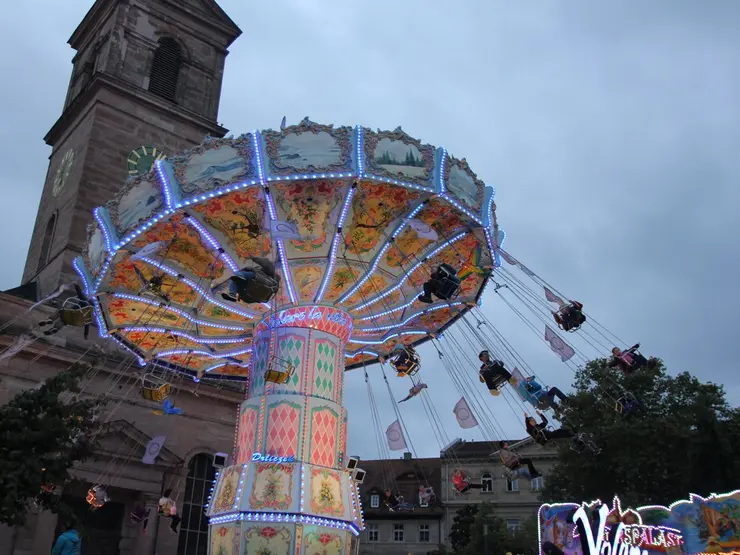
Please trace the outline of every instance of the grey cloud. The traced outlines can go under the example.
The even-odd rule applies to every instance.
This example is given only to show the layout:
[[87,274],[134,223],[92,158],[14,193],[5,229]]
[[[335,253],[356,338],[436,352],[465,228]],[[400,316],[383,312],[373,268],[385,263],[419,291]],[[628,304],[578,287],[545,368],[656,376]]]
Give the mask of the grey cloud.
[[[586,304],[587,311],[626,341],[642,341],[646,353],[663,357],[673,372],[689,369],[703,379],[727,383],[733,402],[740,401],[732,342],[737,340],[738,297],[736,287],[740,161],[740,38],[736,31],[740,8],[736,2],[638,1],[521,3],[472,1],[452,9],[450,2],[342,2],[338,0],[246,3],[222,0],[222,6],[245,30],[228,59],[220,120],[235,132],[278,126],[283,114],[293,123],[308,114],[313,120],[393,129],[399,124],[411,134],[465,157],[479,176],[497,188],[498,218],[508,233],[506,248],[553,284]],[[64,44],[91,1],[71,0],[63,4],[47,1],[13,8],[14,14],[0,23],[3,39],[17,55],[0,59],[2,75],[25,75],[22,80],[7,79],[0,93],[4,111],[0,126],[4,167],[0,182],[4,196],[0,226],[4,238],[0,284],[11,288],[19,279],[49,153],[40,139],[58,116],[69,76],[71,52]],[[572,373],[489,291],[483,307],[543,380],[564,387],[572,381]],[[355,370],[347,377],[345,397],[351,408],[351,450],[367,457],[376,455],[363,375]],[[451,412],[456,396],[432,349],[424,348],[424,378],[450,436],[460,435]],[[429,455],[439,450],[417,398],[400,406],[420,454]],[[489,400],[508,435],[523,434],[519,415],[498,399]],[[369,369],[387,427],[392,409],[376,366]],[[409,382],[388,377],[397,399],[406,394]],[[33,34],[14,22],[32,19],[36,22]],[[476,429],[465,436],[481,438]]]

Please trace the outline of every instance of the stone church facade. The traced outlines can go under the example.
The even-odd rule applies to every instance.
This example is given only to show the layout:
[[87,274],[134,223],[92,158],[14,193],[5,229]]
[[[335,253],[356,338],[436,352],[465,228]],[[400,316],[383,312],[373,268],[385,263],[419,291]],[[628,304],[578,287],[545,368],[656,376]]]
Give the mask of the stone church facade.
[[[227,131],[218,124],[217,115],[227,49],[242,32],[213,0],[97,0],[68,41],[76,52],[64,110],[44,139],[53,149],[20,287],[0,294],[0,353],[52,312],[52,307],[40,307],[29,313],[30,305],[77,277],[72,265],[73,258],[82,252],[93,208],[115,197],[126,178],[148,170],[157,156],[174,154],[201,143],[205,135],[223,136]],[[81,513],[85,526],[82,554],[193,555],[207,553],[207,523],[203,511],[214,474],[213,455],[218,452],[233,453],[236,410],[245,393],[237,386],[200,383],[171,376],[172,398],[185,414],[178,416],[157,415],[158,404],[141,398],[141,369],[92,330],[87,341],[77,327],[37,341],[9,360],[0,361],[0,404],[80,360],[95,361],[95,368],[81,384],[81,396],[104,396],[109,400],[101,419],[107,423],[97,456],[74,469],[75,480],[62,489],[66,500]],[[32,509],[25,527],[0,527],[0,555],[49,554],[62,525],[53,514]],[[172,533],[167,519],[152,517],[146,535],[128,517],[136,503],[145,503],[156,515],[156,503],[163,490],[172,488],[183,520],[179,534]],[[88,488],[98,484],[106,486],[111,499],[103,508],[91,513],[84,499]],[[147,444],[154,436],[166,436],[165,444],[154,464],[141,463]]]

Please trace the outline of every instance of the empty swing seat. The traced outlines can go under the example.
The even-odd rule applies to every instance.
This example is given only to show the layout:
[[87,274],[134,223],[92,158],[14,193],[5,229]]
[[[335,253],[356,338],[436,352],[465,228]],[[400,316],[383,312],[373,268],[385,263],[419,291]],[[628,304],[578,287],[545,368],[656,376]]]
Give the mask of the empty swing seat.
[[436,296],[444,300],[449,300],[453,299],[459,294],[461,287],[461,281],[453,267],[447,264],[442,264],[437,270],[437,279],[438,283],[437,287]]
[[93,307],[89,302],[76,297],[72,297],[65,300],[60,311],[60,319],[65,325],[82,327],[92,323],[93,313]]
[[141,390],[142,397],[147,400],[157,402],[161,402],[169,396],[171,392],[171,384],[153,376],[144,376],[143,383]]
[[281,384],[286,384],[294,373],[295,371],[295,367],[291,362],[273,357],[265,373],[264,378],[266,382]]

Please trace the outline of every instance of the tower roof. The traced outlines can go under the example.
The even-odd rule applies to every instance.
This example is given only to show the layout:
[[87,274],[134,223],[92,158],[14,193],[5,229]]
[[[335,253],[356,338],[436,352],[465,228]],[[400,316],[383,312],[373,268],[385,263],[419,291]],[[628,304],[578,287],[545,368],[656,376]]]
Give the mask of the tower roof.
[[[151,4],[165,4],[177,8],[195,18],[208,23],[222,30],[227,39],[227,48],[243,33],[237,25],[218,4],[215,0],[150,0]],[[95,0],[93,5],[70,37],[67,43],[76,50],[83,43],[89,32],[96,28],[95,22],[100,21],[106,13],[120,4],[126,4],[130,0]]]

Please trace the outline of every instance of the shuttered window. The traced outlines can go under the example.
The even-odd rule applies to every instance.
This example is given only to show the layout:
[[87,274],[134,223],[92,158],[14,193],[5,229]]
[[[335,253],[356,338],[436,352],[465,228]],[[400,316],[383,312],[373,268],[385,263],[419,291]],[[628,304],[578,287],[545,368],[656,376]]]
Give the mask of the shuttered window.
[[174,39],[168,37],[164,37],[159,40],[158,46],[155,52],[152,64],[148,90],[155,94],[170,101],[175,102],[176,98],[179,75],[182,64],[182,55],[180,47]]

